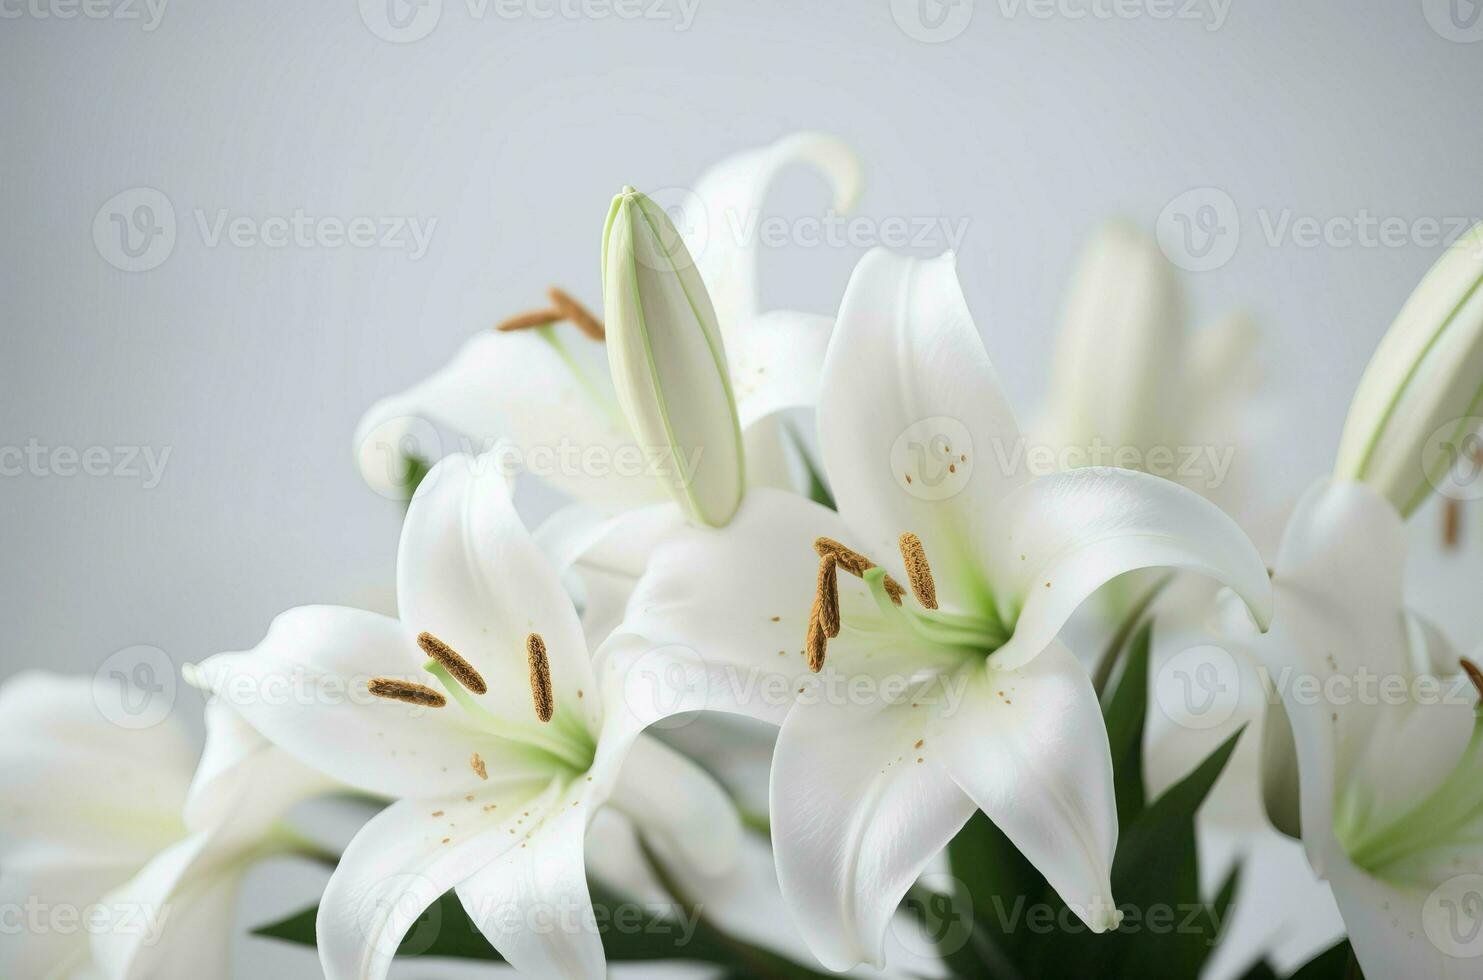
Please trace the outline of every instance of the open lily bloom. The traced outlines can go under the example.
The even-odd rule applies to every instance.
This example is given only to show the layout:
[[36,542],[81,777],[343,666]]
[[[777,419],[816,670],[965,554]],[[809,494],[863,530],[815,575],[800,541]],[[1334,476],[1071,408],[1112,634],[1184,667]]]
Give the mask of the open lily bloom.
[[1291,725],[1268,733],[1291,736],[1286,753],[1295,751],[1297,774],[1291,786],[1283,776],[1282,739],[1269,739],[1269,805],[1280,822],[1297,817],[1309,862],[1330,883],[1362,968],[1372,977],[1456,978],[1476,975],[1483,942],[1483,728],[1475,709],[1476,697],[1445,639],[1406,616],[1401,592],[1406,539],[1400,516],[1382,496],[1362,483],[1326,482],[1311,489],[1290,519],[1274,574],[1275,610],[1268,634],[1244,637],[1268,671]]
[[[493,456],[450,455],[429,473],[408,511],[398,558],[399,620],[348,608],[304,607],[281,614],[254,652],[215,655],[198,667],[197,676],[278,747],[350,786],[396,800],[355,835],[325,891],[317,926],[321,962],[330,980],[384,977],[404,934],[424,909],[452,888],[489,941],[521,972],[542,977],[601,978],[604,954],[592,915],[583,861],[586,824],[598,806],[608,802],[634,819],[660,856],[722,870],[735,858],[741,825],[727,797],[700,769],[629,724],[629,712],[607,710],[594,676],[582,625],[556,573],[519,521]],[[243,698],[242,692],[271,689],[280,678],[294,678],[303,698]]]
[[784,492],[755,490],[727,529],[680,531],[658,548],[631,602],[625,638],[604,652],[624,667],[612,676],[683,680],[654,713],[705,708],[741,712],[782,724],[771,772],[772,827],[782,892],[815,955],[832,970],[879,960],[887,922],[911,884],[976,809],[983,809],[1037,866],[1072,908],[1096,931],[1117,924],[1108,880],[1117,827],[1106,731],[1090,681],[1056,634],[1080,602],[1112,576],[1156,564],[1196,570],[1232,586],[1263,619],[1270,605],[1268,577],[1256,551],[1233,522],[1207,501],[1178,485],[1128,470],[1086,469],[1029,479],[1012,451],[1020,436],[965,304],[951,254],[923,262],[876,249],[863,259],[849,282],[826,359],[819,408],[819,442],[838,513]]
[[[602,342],[572,324],[557,324],[510,332],[488,331],[470,340],[447,366],[410,389],[377,402],[362,419],[354,439],[363,478],[381,493],[405,495],[403,453],[429,450],[415,445],[424,420],[444,426],[482,446],[507,438],[522,468],[574,498],[611,512],[668,498],[651,470],[654,448],[637,446],[618,407]],[[692,191],[676,204],[681,212],[675,220],[711,293],[728,356],[747,456],[748,476],[754,484],[792,487],[799,478],[795,445],[781,412],[814,403],[819,369],[831,325],[829,317],[784,311],[761,311],[757,284],[758,216],[773,178],[791,164],[809,163],[831,180],[838,210],[850,209],[860,190],[859,162],[839,140],[820,133],[800,133],[722,161],[701,177]]]
[[25,938],[13,937],[0,946],[0,972],[9,977],[225,978],[237,887],[247,868],[262,857],[310,850],[307,843],[277,823],[289,806],[330,787],[328,781],[271,748],[224,708],[208,713],[208,742],[198,769],[195,749],[178,725],[168,722],[145,728],[120,728],[100,712],[91,679],[35,673],[12,678],[0,691],[0,881],[4,904],[28,915]]

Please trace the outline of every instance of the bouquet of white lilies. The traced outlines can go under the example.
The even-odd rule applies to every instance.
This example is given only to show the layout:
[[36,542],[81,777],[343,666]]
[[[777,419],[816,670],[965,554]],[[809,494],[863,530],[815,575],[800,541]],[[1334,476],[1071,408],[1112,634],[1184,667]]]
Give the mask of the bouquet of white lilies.
[[[732,233],[785,167],[806,163],[828,178],[841,211],[861,195],[861,164],[837,138],[806,132],[722,161],[671,208],[625,185],[602,224],[601,314],[561,287],[468,342],[441,371],[369,408],[353,440],[360,473],[381,494],[404,499],[394,614],[306,605],[281,613],[254,649],[210,656],[182,671],[206,701],[206,743],[199,757],[175,723],[117,726],[93,681],[30,671],[0,685],[0,893],[3,977],[226,978],[240,880],[261,859],[300,856],[332,870],[315,907],[253,910],[254,941],[294,944],[332,980],[382,980],[402,958],[454,957],[531,977],[591,980],[672,960],[703,976],[805,978],[845,971],[897,977],[1483,977],[1483,671],[1435,624],[1425,580],[1406,586],[1407,550],[1456,549],[1463,484],[1477,469],[1483,379],[1483,230],[1453,244],[1405,303],[1359,384],[1333,464],[1298,501],[1271,500],[1260,471],[1230,464],[1251,446],[1255,328],[1242,316],[1187,330],[1177,278],[1156,243],[1125,222],[1093,237],[1072,290],[1047,406],[1021,430],[961,289],[957,259],[868,251],[853,270],[833,317],[760,308],[756,241]],[[572,502],[530,528],[513,502],[516,480],[542,480]],[[302,817],[311,800],[362,818],[349,844],[326,844]],[[84,910],[86,928],[29,930],[24,916],[66,906]],[[1443,498],[1445,534],[1406,532],[1435,490]],[[472,450],[434,458],[427,432],[454,431]]]

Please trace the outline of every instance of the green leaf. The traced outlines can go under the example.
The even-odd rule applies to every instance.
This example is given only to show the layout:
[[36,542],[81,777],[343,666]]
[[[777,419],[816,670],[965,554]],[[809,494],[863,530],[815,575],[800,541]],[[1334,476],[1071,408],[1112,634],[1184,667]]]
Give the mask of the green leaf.
[[1027,902],[1044,893],[1047,887],[1043,877],[1008,838],[981,812],[975,813],[948,846],[949,863],[956,882],[954,901],[959,908],[971,910],[973,925],[969,943],[953,949],[940,947],[945,962],[958,976],[1015,976],[1006,972],[1006,965],[1015,962],[1017,948],[1026,936],[1021,930]]
[[1319,955],[1292,974],[1291,980],[1363,980],[1363,976],[1349,942],[1346,938]]
[[1258,961],[1244,974],[1241,980],[1279,980],[1278,976],[1271,966],[1264,961]]
[[421,482],[430,471],[431,465],[426,459],[415,455],[403,455],[402,458],[405,468],[402,478],[398,482],[398,486],[406,488],[405,504],[409,506]]
[[1142,812],[1146,803],[1142,759],[1142,747],[1148,697],[1148,681],[1152,623],[1144,623],[1132,636],[1125,665],[1118,683],[1103,711],[1113,763],[1115,796],[1120,827],[1130,827]]

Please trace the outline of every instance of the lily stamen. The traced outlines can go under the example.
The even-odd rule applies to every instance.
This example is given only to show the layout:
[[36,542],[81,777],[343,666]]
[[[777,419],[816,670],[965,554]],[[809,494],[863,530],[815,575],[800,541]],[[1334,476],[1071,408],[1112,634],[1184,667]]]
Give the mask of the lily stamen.
[[1478,692],[1481,698],[1483,698],[1483,671],[1474,663],[1470,659],[1463,657],[1460,661],[1462,668],[1475,688]]
[[564,319],[563,311],[556,309],[542,309],[515,315],[497,324],[494,329],[499,332],[510,332],[548,326]]
[[550,722],[554,714],[554,698],[548,657],[544,642],[540,634],[532,633],[527,636],[529,675],[536,714],[541,722]]
[[475,694],[482,695],[487,692],[487,684],[475,668],[465,659],[445,643],[428,632],[422,632],[417,636],[417,641],[422,650],[443,666],[454,679],[465,688]]
[[446,698],[440,693],[427,686],[378,676],[368,682],[368,690],[373,696],[423,706],[440,708],[446,705]]
[[938,609],[938,603],[935,591],[935,584],[921,540],[913,532],[905,532],[900,536],[899,544],[913,592],[919,603],[926,609]]
[[[853,575],[863,577],[865,572],[876,567],[875,563],[863,555],[828,537],[818,537],[814,544],[815,549],[821,557],[832,554],[843,569]],[[887,574],[884,579],[884,587],[894,603],[900,605],[904,591],[903,587]]]
[[548,295],[555,309],[591,339],[601,342],[606,340],[605,329],[602,323],[571,295],[557,287],[553,286],[548,289]]
[[838,558],[834,555],[829,553],[821,558],[816,591],[816,604],[819,611],[819,619],[827,637],[832,638],[838,636],[840,629],[840,614],[837,575]]
[[824,665],[827,648],[827,631],[822,621],[821,604],[816,599],[809,618],[805,649],[810,672],[819,673]]

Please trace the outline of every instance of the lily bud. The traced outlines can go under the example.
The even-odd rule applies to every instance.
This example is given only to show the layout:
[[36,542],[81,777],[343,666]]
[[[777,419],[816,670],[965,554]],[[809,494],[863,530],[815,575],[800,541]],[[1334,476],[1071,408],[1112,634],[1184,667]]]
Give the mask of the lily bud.
[[666,213],[646,196],[627,186],[614,198],[605,229],[602,261],[608,358],[617,396],[633,434],[646,452],[662,451],[668,469],[665,485],[693,523],[723,527],[740,506],[745,480],[743,444],[725,351],[712,303],[687,248]]
[[1379,345],[1360,382],[1349,411],[1334,471],[1336,478],[1364,481],[1386,496],[1403,516],[1409,516],[1444,479],[1457,461],[1457,451],[1483,405],[1483,263],[1483,225],[1477,225],[1453,244],[1421,280]]

